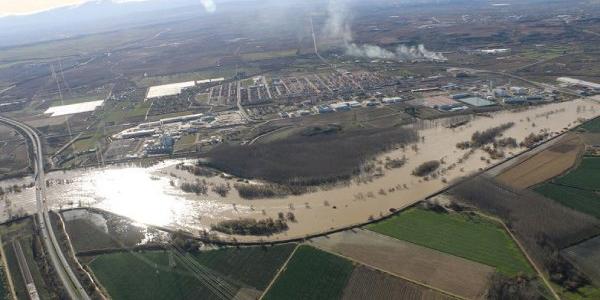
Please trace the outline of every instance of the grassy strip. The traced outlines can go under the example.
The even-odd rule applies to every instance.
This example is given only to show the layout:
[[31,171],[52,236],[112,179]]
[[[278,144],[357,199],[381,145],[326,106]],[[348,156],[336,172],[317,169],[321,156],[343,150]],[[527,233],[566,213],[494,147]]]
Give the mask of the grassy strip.
[[371,225],[369,229],[382,234],[461,257],[495,267],[502,273],[511,276],[521,273],[534,275],[534,271],[507,233],[496,224],[479,216],[469,216],[453,213],[441,213],[420,209],[411,209],[399,215],[382,222]]
[[298,248],[287,266],[285,270],[263,298],[264,300],[275,299],[285,299],[289,300],[298,299],[306,300],[315,299],[340,299],[354,268],[353,264],[349,261],[337,256],[319,250],[309,246],[303,245]]

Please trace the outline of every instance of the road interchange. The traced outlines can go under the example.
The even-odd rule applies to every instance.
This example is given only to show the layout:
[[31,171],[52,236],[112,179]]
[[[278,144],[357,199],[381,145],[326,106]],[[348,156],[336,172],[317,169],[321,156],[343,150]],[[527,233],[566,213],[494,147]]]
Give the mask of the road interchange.
[[36,131],[27,125],[5,117],[0,116],[0,123],[4,124],[15,129],[23,135],[28,141],[30,147],[31,163],[33,165],[36,194],[36,202],[38,223],[39,229],[42,235],[43,243],[49,255],[52,264],[70,299],[81,299],[86,300],[90,299],[82,285],[70,266],[61,248],[52,228],[46,196],[46,184],[45,179],[43,150],[41,140]]

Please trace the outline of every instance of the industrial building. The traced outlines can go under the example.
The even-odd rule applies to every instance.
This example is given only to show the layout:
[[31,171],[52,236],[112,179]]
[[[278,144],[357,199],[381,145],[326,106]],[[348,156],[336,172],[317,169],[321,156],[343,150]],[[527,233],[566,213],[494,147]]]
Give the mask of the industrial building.
[[468,97],[466,98],[458,99],[458,101],[462,102],[469,105],[476,107],[482,107],[491,106],[495,105],[495,103],[491,101],[478,97]]
[[152,145],[147,146],[145,149],[145,153],[148,155],[152,155],[171,154],[173,153],[175,141],[171,136],[167,135],[163,135]]

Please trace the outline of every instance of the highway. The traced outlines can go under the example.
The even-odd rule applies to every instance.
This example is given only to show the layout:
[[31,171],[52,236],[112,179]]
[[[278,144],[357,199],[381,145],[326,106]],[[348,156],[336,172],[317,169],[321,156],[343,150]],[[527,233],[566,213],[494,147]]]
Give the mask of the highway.
[[39,228],[42,235],[43,241],[51,262],[68,294],[71,299],[82,299],[86,300],[90,298],[69,265],[62,251],[54,233],[50,220],[48,207],[46,199],[46,184],[44,168],[44,159],[42,145],[40,138],[35,131],[27,125],[11,119],[0,116],[0,122],[17,130],[30,142],[32,157],[32,161],[34,165],[34,174],[36,189],[36,193],[37,215]]

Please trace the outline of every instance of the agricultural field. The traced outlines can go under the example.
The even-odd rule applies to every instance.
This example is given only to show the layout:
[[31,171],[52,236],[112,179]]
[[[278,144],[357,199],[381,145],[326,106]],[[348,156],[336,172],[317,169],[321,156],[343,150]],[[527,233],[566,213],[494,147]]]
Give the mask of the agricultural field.
[[295,245],[290,244],[268,248],[255,247],[251,248],[209,250],[199,252],[195,254],[186,254],[187,259],[183,260],[169,251],[127,252],[100,255],[90,262],[89,266],[102,285],[114,299],[219,299],[213,288],[208,287],[204,279],[199,281],[198,273],[210,277],[214,281],[222,281],[222,286],[227,288],[225,292],[227,296],[241,296],[240,292],[249,293],[255,296],[266,287],[279,268],[294,249]]
[[132,103],[118,103],[113,107],[109,108],[105,108],[105,114],[103,119],[108,123],[119,124],[130,122],[139,121],[144,121],[146,114],[150,108],[152,101],[146,101],[148,102]]
[[600,219],[600,194],[597,193],[600,191],[600,157],[584,157],[578,167],[563,176],[554,179],[537,187],[534,188],[535,191],[566,206],[591,215]]
[[579,166],[565,175],[555,179],[554,182],[558,184],[572,187],[587,190],[591,190],[596,191],[600,190],[600,157],[584,157]]
[[475,261],[495,267],[499,272],[511,276],[521,273],[533,275],[534,271],[511,238],[498,224],[478,216],[455,213],[440,213],[417,208],[409,210],[382,222],[371,225],[367,228],[376,232],[440,251]]
[[304,300],[317,299],[341,299],[344,289],[354,270],[354,266],[350,261],[332,254],[321,251],[309,246],[303,245],[298,248],[287,265],[285,271],[279,276],[274,284],[267,292],[263,299],[269,300],[272,299],[300,299]]
[[321,249],[342,255],[360,263],[412,281],[438,289],[454,295],[469,299],[481,299],[485,294],[489,284],[489,280],[496,271],[493,267],[404,241],[376,233],[372,231],[363,229],[340,232],[311,240],[312,245]]
[[415,284],[400,278],[363,266],[357,266],[354,270],[343,293],[342,300],[361,300],[365,299],[378,300],[396,299],[415,300],[444,300],[453,298],[427,288]]
[[581,128],[588,132],[593,133],[600,133],[600,118],[597,118],[593,120],[589,122],[588,122],[580,127]]
[[559,185],[549,182],[541,185],[534,188],[535,191],[548,198],[556,201],[570,208],[590,215],[600,219],[600,196],[597,192],[579,189],[572,187]]
[[594,238],[563,250],[562,254],[566,256],[571,261],[577,265],[597,286],[600,286],[600,236]]
[[[510,227],[512,232],[537,264],[548,273],[549,277],[558,285],[565,282],[557,279],[563,278],[571,280],[578,280],[569,269],[559,269],[553,268],[552,262],[562,258],[555,256],[563,249],[600,235],[600,221],[593,217],[569,208],[530,190],[515,190],[488,177],[483,175],[464,181],[449,191],[449,195],[459,202],[476,208],[486,213],[500,218]],[[582,285],[576,291],[593,291],[594,287],[590,285]],[[566,295],[566,291],[560,292]],[[568,288],[563,285],[562,289]]]
[[561,139],[560,141],[546,149],[524,160],[513,166],[496,177],[497,180],[514,188],[523,189],[543,182],[564,173],[575,164],[584,147],[581,137],[575,134],[571,134]]

